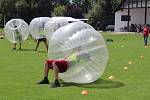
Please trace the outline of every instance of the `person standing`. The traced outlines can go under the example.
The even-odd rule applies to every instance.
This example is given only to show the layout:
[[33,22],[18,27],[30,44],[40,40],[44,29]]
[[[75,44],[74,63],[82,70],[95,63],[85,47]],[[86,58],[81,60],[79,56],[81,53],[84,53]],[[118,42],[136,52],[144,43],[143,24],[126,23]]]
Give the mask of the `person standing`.
[[46,47],[47,52],[48,50],[48,45],[47,40],[44,34],[44,24],[41,25],[43,26],[39,26],[39,39],[37,39],[36,46],[35,50],[33,51],[37,51],[38,48],[41,41],[42,42],[43,41]]
[[[19,50],[21,50],[22,40],[22,36],[18,28],[17,27],[16,25],[15,28],[15,41],[18,41],[19,43]],[[16,48],[17,43],[13,43],[13,49],[17,49]]]
[[145,25],[143,31],[144,43],[145,48],[146,47],[148,42],[149,30],[147,25]]

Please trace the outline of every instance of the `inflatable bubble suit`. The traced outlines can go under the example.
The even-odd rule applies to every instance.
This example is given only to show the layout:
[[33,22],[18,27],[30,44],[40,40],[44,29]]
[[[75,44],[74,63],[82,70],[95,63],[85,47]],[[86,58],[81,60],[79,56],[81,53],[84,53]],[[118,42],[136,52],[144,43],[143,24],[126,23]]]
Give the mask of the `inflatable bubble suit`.
[[26,40],[29,34],[29,30],[28,25],[24,20],[20,19],[12,19],[6,23],[4,30],[5,35],[8,40],[12,43],[22,42],[22,41]]
[[45,36],[44,29],[46,22],[47,22],[51,19],[48,17],[37,17],[39,18],[34,18],[30,23],[29,28],[31,35],[36,39],[38,39],[44,36]]
[[51,20],[49,20],[45,25],[44,29],[45,35],[48,41],[49,40],[50,40],[51,37],[54,32],[59,28],[68,24],[70,23],[66,20],[60,19],[57,20],[53,19]]
[[83,22],[74,22],[62,27],[55,31],[49,42],[49,48],[48,53],[49,59],[61,59],[67,56],[67,57],[71,59],[70,55],[71,56],[77,53],[76,49],[77,51],[78,49],[78,54],[81,55],[83,55],[78,58],[77,60],[76,57],[72,58],[76,60],[75,63],[70,62],[69,65],[69,67],[67,71],[63,73],[59,73],[60,77],[60,79],[64,80],[66,82],[70,82],[82,84],[83,83],[90,83],[100,78],[100,77],[103,73],[105,69],[106,64],[107,64],[108,57],[108,53],[105,41],[100,33],[96,31],[93,27]]

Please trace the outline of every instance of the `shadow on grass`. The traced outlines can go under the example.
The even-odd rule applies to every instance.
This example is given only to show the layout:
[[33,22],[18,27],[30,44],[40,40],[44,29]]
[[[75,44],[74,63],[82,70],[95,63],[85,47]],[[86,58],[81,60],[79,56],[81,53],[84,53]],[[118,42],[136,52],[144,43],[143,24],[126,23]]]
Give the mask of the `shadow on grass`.
[[74,86],[86,88],[96,88],[99,89],[97,88],[102,89],[116,88],[122,87],[125,85],[123,83],[111,81],[102,79],[100,79],[92,83],[83,84],[69,83],[62,82],[62,87]]
[[22,49],[19,51],[35,51],[32,49]]
[[12,51],[33,51],[33,49],[20,49],[16,48],[18,49],[12,49]]
[[[14,51],[34,51],[34,49],[20,49],[22,50],[16,49],[11,49]],[[48,51],[36,51],[34,52],[42,53],[46,53]]]
[[37,51],[40,53],[47,53],[47,51]]

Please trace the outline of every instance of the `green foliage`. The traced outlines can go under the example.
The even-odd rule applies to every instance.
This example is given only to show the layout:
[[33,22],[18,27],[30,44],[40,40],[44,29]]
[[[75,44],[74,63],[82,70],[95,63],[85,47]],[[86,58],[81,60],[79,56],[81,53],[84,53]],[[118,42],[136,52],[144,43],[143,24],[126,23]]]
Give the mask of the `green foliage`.
[[82,11],[80,7],[76,5],[72,4],[68,5],[67,6],[65,12],[65,16],[76,18],[83,18]]
[[73,3],[79,6],[81,6],[83,1],[84,0],[72,0]]
[[99,0],[94,6],[92,10],[90,11],[89,12],[87,17],[89,18],[89,22],[92,26],[96,27],[97,22],[100,22],[101,24],[101,30],[105,30],[105,27],[110,24],[114,24],[114,15],[113,11],[112,2],[111,0]]
[[72,0],[72,3],[77,5],[78,6],[82,9],[82,12],[87,13],[90,8],[91,10],[92,5],[91,0]]
[[3,27],[3,17],[1,13],[0,16],[0,28]]
[[60,5],[64,5],[65,6],[69,4],[70,4],[70,0],[51,0],[54,6],[56,5],[57,7],[58,3]]
[[17,4],[15,4],[18,11],[24,9],[28,8],[29,6],[29,5],[25,0],[21,0],[19,1],[15,3]]
[[65,10],[65,6],[62,6],[60,5],[54,8],[54,12],[55,16],[64,16]]
[[[10,16],[10,17],[13,17],[15,14],[12,13],[15,13],[16,12],[16,8],[15,8],[15,0],[3,0],[3,1],[1,1],[2,3],[1,3],[1,8],[0,9],[1,9],[1,13],[7,17]],[[13,15],[12,14],[13,14]]]
[[[5,17],[7,21],[13,18],[21,18],[25,20],[25,21],[29,23],[33,18],[41,16],[51,16],[51,12],[54,10],[55,15],[64,15],[64,6],[66,7],[65,14],[65,16],[68,16],[78,18],[83,18],[83,13],[86,13],[89,11],[88,18],[91,20],[89,21],[94,27],[96,24],[96,22],[101,21],[103,28],[109,24],[114,24],[114,9],[115,9],[117,4],[121,2],[121,0],[72,0],[72,1],[74,5],[70,4],[70,0],[0,0],[0,13],[2,13],[2,15],[0,19],[0,22],[3,22],[3,18]],[[58,5],[62,5],[62,7],[58,7]],[[1,23],[0,23],[1,25],[0,26],[5,25]],[[88,10],[92,9],[92,11],[91,11]],[[68,6],[69,4],[69,8]],[[93,10],[92,8],[93,6]],[[101,7],[98,7],[99,6]]]
[[94,5],[93,9],[89,11],[88,15],[87,16],[89,20],[88,23],[95,27],[97,21],[98,22],[100,20],[102,20],[101,13],[102,15],[102,6],[98,4],[97,4],[95,5]]
[[0,7],[1,11],[0,12],[1,12],[3,17],[5,16],[6,20],[7,21],[13,18],[19,18],[23,19],[27,22],[29,23],[33,18],[41,16],[51,16],[52,7],[51,0],[1,0],[0,3]]
[[82,7],[83,12],[87,13],[89,9],[93,8],[92,7],[91,1],[89,0],[84,0],[81,7]]
[[38,12],[38,16],[51,16],[52,6],[51,0],[39,0],[38,3],[38,10],[37,8]]

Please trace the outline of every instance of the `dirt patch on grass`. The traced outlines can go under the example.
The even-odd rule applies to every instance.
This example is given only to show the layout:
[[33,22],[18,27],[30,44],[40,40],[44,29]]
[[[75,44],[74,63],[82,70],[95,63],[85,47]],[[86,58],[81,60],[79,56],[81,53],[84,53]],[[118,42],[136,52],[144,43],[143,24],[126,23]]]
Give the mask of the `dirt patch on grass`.
[[4,36],[4,32],[0,32],[0,36]]

